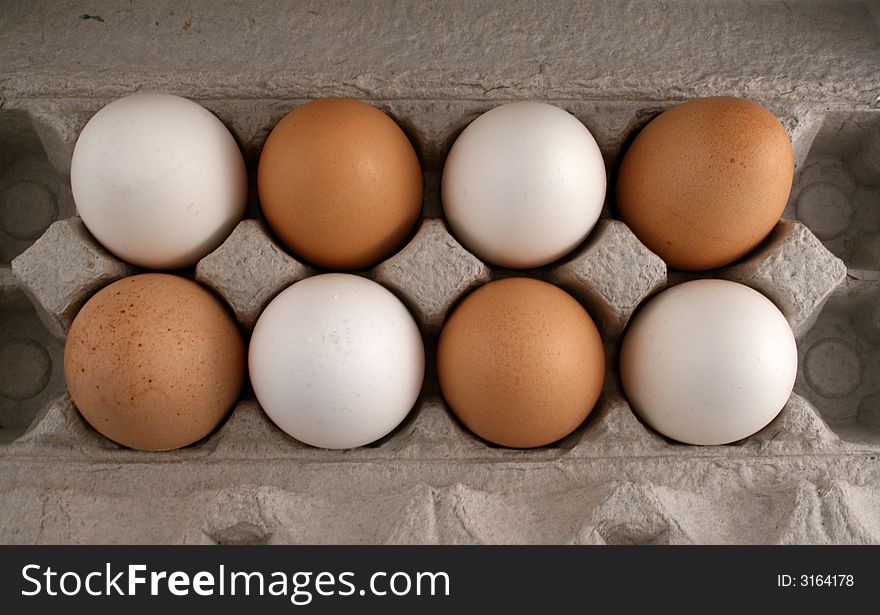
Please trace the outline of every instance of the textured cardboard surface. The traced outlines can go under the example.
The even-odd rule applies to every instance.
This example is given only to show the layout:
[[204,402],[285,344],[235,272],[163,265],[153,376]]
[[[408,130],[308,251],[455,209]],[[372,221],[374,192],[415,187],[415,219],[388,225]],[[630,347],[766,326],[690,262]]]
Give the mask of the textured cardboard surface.
[[[0,542],[49,543],[115,542],[572,543],[880,543],[880,161],[880,13],[872,2],[703,2],[469,3],[211,3],[195,1],[139,4],[106,3],[5,3],[0,17]],[[126,450],[101,437],[84,422],[65,393],[61,363],[64,333],[83,302],[102,285],[135,271],[101,248],[75,217],[68,177],[73,144],[88,118],[113,98],[140,89],[157,89],[192,97],[217,114],[241,143],[252,179],[247,217],[220,248],[182,275],[193,276],[225,298],[246,332],[269,300],[293,281],[317,272],[282,250],[262,223],[253,179],[261,145],[276,120],[308,98],[342,94],[370,100],[398,120],[416,148],[426,177],[423,220],[399,253],[364,273],[404,299],[422,327],[428,353],[428,377],[416,408],[396,431],[373,445],[350,451],[324,451],[298,443],[270,424],[248,389],[226,423],[205,441],[174,453],[150,454]],[[512,272],[491,269],[466,251],[446,230],[439,201],[439,180],[446,151],[468,121],[505,100],[531,98],[553,102],[575,114],[595,135],[612,179],[625,144],[643,124],[680,99],[710,94],[739,94],[761,101],[781,118],[793,139],[797,175],[785,218],[765,244],[734,267],[704,274],[736,279],[760,289],[778,304],[799,336],[800,367],[795,392],[779,417],[759,433],[733,446],[693,447],[672,443],[643,425],[627,405],[616,380],[616,347],[621,331],[640,303],[666,285],[696,276],[669,270],[614,217],[612,188],[602,220],[580,248],[558,263],[523,273],[558,283],[577,296],[600,324],[610,363],[603,397],[583,426],[557,444],[528,452],[495,448],[462,429],[442,403],[432,365],[437,333],[449,308],[472,287]]]

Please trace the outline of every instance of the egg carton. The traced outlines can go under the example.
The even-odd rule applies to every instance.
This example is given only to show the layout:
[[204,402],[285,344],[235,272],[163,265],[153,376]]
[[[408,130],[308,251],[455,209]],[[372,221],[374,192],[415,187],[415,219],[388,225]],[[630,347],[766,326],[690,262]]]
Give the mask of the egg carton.
[[[124,449],[98,434],[81,418],[66,391],[63,375],[63,339],[80,306],[109,282],[140,272],[100,247],[76,215],[69,187],[70,159],[77,136],[89,118],[123,91],[95,76],[95,96],[57,79],[48,86],[13,73],[0,97],[0,538],[3,543],[818,543],[880,543],[880,167],[880,112],[849,96],[821,90],[818,76],[802,77],[808,101],[750,82],[735,90],[763,102],[783,121],[793,141],[797,176],[784,217],[761,247],[731,267],[698,274],[670,270],[615,217],[613,179],[625,146],[648,121],[680,99],[679,91],[662,84],[652,92],[619,92],[606,100],[585,87],[573,93],[565,84],[495,79],[449,91],[441,84],[421,83],[406,96],[386,83],[301,83],[267,84],[262,94],[235,80],[178,85],[154,76],[147,83],[194,97],[227,125],[241,146],[249,171],[251,192],[246,217],[220,247],[180,275],[198,280],[227,302],[247,337],[263,307],[282,289],[300,279],[323,272],[284,250],[261,219],[255,188],[256,165],[267,134],[282,116],[311,97],[344,94],[366,98],[399,122],[416,149],[425,175],[424,215],[406,243],[386,261],[359,273],[389,288],[407,304],[422,329],[428,362],[423,391],[408,418],[392,433],[372,445],[344,451],[315,449],[290,438],[267,419],[247,385],[228,420],[205,440],[174,452],[148,453]],[[766,294],[782,311],[798,338],[799,368],[794,394],[778,417],[758,434],[732,445],[700,447],[674,443],[643,424],[629,406],[618,382],[617,354],[620,338],[635,309],[666,286],[702,276],[740,281]],[[514,275],[537,277],[562,286],[581,301],[598,324],[606,346],[608,370],[600,401],[582,426],[558,443],[530,451],[492,446],[461,427],[442,400],[433,361],[438,333],[447,314],[467,292],[490,280]],[[447,229],[438,194],[443,161],[457,135],[480,114],[504,101],[526,97],[553,103],[573,113],[595,135],[611,178],[603,216],[587,240],[571,255],[546,267],[519,272],[494,268],[469,253]],[[670,3],[672,13],[687,12],[688,2]],[[450,5],[441,3],[438,10],[452,20]],[[341,24],[347,16],[323,9]]]

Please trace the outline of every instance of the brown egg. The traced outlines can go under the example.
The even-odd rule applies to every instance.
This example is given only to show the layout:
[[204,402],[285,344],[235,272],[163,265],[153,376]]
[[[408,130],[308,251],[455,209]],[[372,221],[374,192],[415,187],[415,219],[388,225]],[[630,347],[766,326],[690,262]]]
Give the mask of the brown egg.
[[786,130],[774,115],[757,103],[733,97],[717,97],[693,100],[671,108],[650,122],[637,136],[623,158],[617,181],[617,203],[620,215],[642,242],[674,268],[686,270],[706,270],[726,265],[746,255],[764,240],[779,220],[788,200],[793,178],[793,157],[791,143]]
[[392,119],[371,105],[348,99],[323,99],[298,107],[282,119],[271,132],[263,148],[258,169],[258,186],[262,209],[271,228],[290,250],[317,265],[332,269],[349,270],[367,267],[390,255],[406,238],[419,217],[422,199],[423,181],[418,158],[406,135]]
[[507,447],[528,448],[549,444],[567,435],[580,425],[594,407],[602,388],[605,366],[604,347],[596,327],[587,312],[574,298],[556,286],[535,279],[510,278],[488,283],[467,296],[452,313],[441,331],[437,354],[437,367],[442,392],[451,409],[465,426],[484,439]]
[[175,449],[203,439],[221,423],[236,400],[243,383],[245,360],[244,344],[237,324],[223,304],[210,292],[195,282],[167,274],[144,274],[119,280],[96,293],[82,308],[71,326],[65,346],[64,370],[71,397],[84,418],[98,431],[115,442],[136,449],[154,451]]

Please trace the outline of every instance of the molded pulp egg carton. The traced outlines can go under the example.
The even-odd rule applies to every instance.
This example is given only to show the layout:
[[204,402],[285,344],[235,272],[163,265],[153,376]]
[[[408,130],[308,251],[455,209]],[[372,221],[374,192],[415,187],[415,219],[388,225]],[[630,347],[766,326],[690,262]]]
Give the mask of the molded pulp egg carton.
[[[163,543],[697,543],[880,542],[880,111],[880,19],[872,3],[667,2],[585,2],[542,8],[543,3],[254,3],[160,2],[148,6],[11,4],[0,15],[0,543],[158,542]],[[390,435],[370,446],[343,451],[313,449],[286,436],[265,417],[248,386],[227,422],[206,440],[179,451],[156,454],[123,449],[96,433],[80,417],[66,392],[62,366],[64,336],[81,305],[100,287],[137,271],[98,246],[77,217],[69,188],[69,164],[76,138],[87,120],[107,102],[141,88],[190,96],[215,113],[239,140],[252,178],[248,213],[225,243],[184,274],[204,283],[229,304],[247,336],[262,308],[287,285],[318,272],[281,248],[261,220],[254,182],[259,152],[270,129],[287,111],[311,98],[342,94],[371,101],[399,122],[419,154],[425,177],[423,217],[407,244],[385,262],[360,273],[390,288],[407,304],[422,327],[429,361],[423,393],[408,419]],[[699,275],[670,271],[613,214],[615,171],[627,143],[651,118],[682,99],[711,94],[736,94],[762,101],[781,118],[793,140],[797,175],[785,217],[757,251],[733,266]],[[764,292],[780,307],[797,334],[800,364],[794,393],[778,418],[753,437],[728,446],[696,447],[674,443],[640,423],[619,388],[616,357],[620,334],[639,304],[671,283],[712,275],[739,281]],[[490,446],[462,428],[443,404],[433,364],[437,335],[450,308],[467,292],[492,278],[525,274],[559,284],[581,299],[601,328],[609,360],[605,392],[582,427],[555,444],[532,451]],[[605,157],[610,181],[605,213],[588,240],[568,258],[544,268],[519,273],[490,268],[461,247],[443,222],[438,183],[446,154],[459,132],[481,113],[505,101],[542,99],[572,112],[591,130]]]

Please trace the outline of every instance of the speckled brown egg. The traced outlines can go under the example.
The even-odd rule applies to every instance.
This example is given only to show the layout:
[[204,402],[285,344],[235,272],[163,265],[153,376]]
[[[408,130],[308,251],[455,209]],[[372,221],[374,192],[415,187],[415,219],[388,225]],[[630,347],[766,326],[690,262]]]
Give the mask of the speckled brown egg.
[[597,328],[584,308],[568,293],[548,283],[528,278],[510,278],[488,283],[467,296],[450,315],[441,332],[437,353],[437,367],[442,392],[450,408],[466,427],[485,440],[508,447],[527,448],[549,444],[567,435],[580,425],[594,407],[601,391],[605,367],[604,349]]
[[172,275],[151,273],[122,279],[100,290],[82,308],[71,326],[65,346],[64,370],[71,397],[84,418],[99,432],[117,443],[136,449],[154,451],[175,449],[198,441],[213,431],[224,419],[239,395],[243,383],[245,360],[243,341],[236,322],[222,303],[210,292],[195,282]]
[[389,256],[406,238],[418,219],[421,209],[423,180],[418,158],[406,135],[391,118],[371,105],[350,99],[323,99],[300,106],[284,117],[271,132],[263,148],[258,169],[258,190],[263,211],[272,230],[291,251],[316,265],[337,270],[351,270],[367,267]]
[[692,100],[671,108],[650,122],[637,136],[623,158],[617,181],[617,203],[620,216],[642,242],[674,268],[694,271],[711,269],[726,265],[746,255],[764,240],[779,220],[788,200],[793,178],[793,157],[790,139],[784,127],[772,113],[755,102],[733,97],[715,97]]

